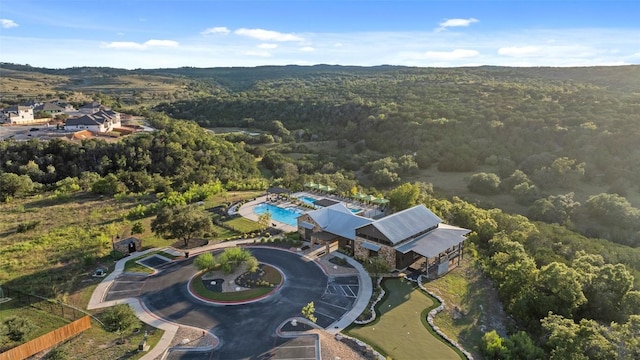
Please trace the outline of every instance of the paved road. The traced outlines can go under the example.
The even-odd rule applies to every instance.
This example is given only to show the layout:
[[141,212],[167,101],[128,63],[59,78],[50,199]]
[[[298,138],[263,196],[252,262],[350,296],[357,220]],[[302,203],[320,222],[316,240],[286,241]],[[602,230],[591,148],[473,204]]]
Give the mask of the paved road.
[[[164,268],[162,272],[147,279],[141,293],[141,299],[150,310],[161,317],[177,323],[208,329],[220,339],[220,346],[214,353],[212,359],[260,359],[275,346],[280,345],[283,339],[278,339],[275,333],[276,328],[286,319],[300,315],[302,307],[312,301],[318,303],[327,289],[328,281],[327,277],[315,263],[292,253],[268,248],[250,248],[251,252],[263,263],[272,264],[282,271],[285,277],[285,282],[275,295],[258,302],[241,305],[218,305],[206,304],[191,297],[187,291],[187,282],[197,270],[191,264],[194,259],[190,258],[177,265]],[[335,319],[329,318],[325,320],[319,319],[318,324],[325,327],[331,324]]]

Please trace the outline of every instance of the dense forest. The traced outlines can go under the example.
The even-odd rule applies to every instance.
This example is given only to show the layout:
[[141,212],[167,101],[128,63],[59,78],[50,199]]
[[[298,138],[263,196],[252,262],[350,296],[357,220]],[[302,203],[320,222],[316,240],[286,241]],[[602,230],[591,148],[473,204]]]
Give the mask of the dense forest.
[[[45,190],[61,191],[71,183],[101,194],[187,192],[197,185],[219,183],[228,189],[262,189],[269,185],[283,185],[297,190],[310,180],[330,185],[345,193],[362,190],[387,197],[394,211],[423,202],[449,223],[471,229],[469,250],[495,284],[505,309],[518,323],[508,339],[494,333],[486,337],[485,356],[498,359],[538,357],[542,350],[548,358],[631,359],[640,357],[640,183],[640,70],[639,66],[559,69],[549,68],[475,68],[431,69],[383,66],[372,68],[324,66],[205,69],[188,68],[125,71],[120,69],[86,68],[53,70],[3,64],[10,71],[60,77],[54,92],[68,92],[64,80],[76,86],[83,75],[116,79],[122,76],[156,76],[183,82],[190,91],[170,93],[163,100],[141,93],[137,99],[121,97],[118,92],[93,94],[118,109],[145,116],[158,131],[129,137],[114,143],[88,139],[76,144],[57,140],[20,142],[12,140],[0,141],[0,194],[3,200]],[[441,193],[424,174],[437,177],[460,174],[467,186],[461,194]],[[248,131],[214,134],[202,128],[240,127]],[[155,99],[145,104],[136,103],[141,99]],[[19,100],[2,98],[6,104]]]

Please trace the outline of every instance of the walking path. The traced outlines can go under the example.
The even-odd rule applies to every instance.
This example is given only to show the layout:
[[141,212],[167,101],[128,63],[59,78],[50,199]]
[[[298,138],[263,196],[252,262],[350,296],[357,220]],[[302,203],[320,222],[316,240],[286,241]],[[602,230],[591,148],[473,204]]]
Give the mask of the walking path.
[[[149,249],[119,260],[116,264],[114,271],[104,278],[102,282],[97,286],[92,295],[87,308],[89,310],[113,306],[119,304],[129,304],[140,320],[151,326],[164,330],[164,334],[154,348],[140,359],[144,360],[151,360],[160,359],[172,344],[175,336],[179,329],[184,326],[162,319],[150,312],[138,298],[131,298],[108,301],[104,300],[109,289],[114,282],[124,271],[124,266],[127,261],[141,257],[158,249]],[[351,310],[340,319],[329,326],[326,331],[332,334],[337,334],[350,324],[365,310],[372,293],[372,284],[368,274],[361,264],[351,258],[339,253],[335,252],[327,256],[335,256],[345,258],[354,268],[357,272],[360,285],[356,300]],[[254,239],[244,239],[209,245],[190,250],[191,256],[214,250],[242,244],[249,244],[254,245]],[[326,266],[327,262],[316,259],[316,262],[328,276],[336,276],[345,275],[344,268],[340,267]],[[208,333],[214,339],[212,349],[220,343],[214,334]],[[202,329],[193,329],[198,332],[205,331]],[[350,275],[355,275],[350,271]]]

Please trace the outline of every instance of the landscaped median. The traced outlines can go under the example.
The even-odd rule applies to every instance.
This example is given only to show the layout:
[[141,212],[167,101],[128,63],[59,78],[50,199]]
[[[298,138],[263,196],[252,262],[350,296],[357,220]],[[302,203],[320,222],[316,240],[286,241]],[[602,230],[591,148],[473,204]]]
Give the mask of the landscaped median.
[[211,253],[205,253],[198,256],[194,263],[202,271],[194,276],[189,282],[189,290],[194,296],[203,301],[217,303],[244,303],[258,300],[266,297],[277,290],[283,282],[283,274],[276,268],[267,264],[259,264],[255,258],[246,249],[238,248],[228,248],[216,256]]

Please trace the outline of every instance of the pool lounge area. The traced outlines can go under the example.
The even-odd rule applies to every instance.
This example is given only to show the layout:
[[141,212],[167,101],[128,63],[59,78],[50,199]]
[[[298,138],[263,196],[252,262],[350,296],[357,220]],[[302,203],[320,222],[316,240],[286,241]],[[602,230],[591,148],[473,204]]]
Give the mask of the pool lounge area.
[[306,206],[312,207],[317,209],[323,207],[316,204],[316,201],[337,202],[342,202],[349,208],[352,213],[367,217],[379,217],[382,213],[378,207],[370,206],[366,204],[328,194],[312,193],[304,191],[288,195],[291,197],[273,199],[273,196],[262,196],[244,204],[236,210],[239,215],[254,221],[258,221],[259,215],[268,211],[271,215],[271,227],[287,232],[297,231],[297,218],[306,212],[311,210],[300,205],[297,201],[301,202]]
[[297,228],[297,218],[304,213],[304,211],[293,206],[282,207],[267,203],[260,203],[255,205],[252,210],[255,214],[260,215],[269,212],[271,215],[271,219]]

